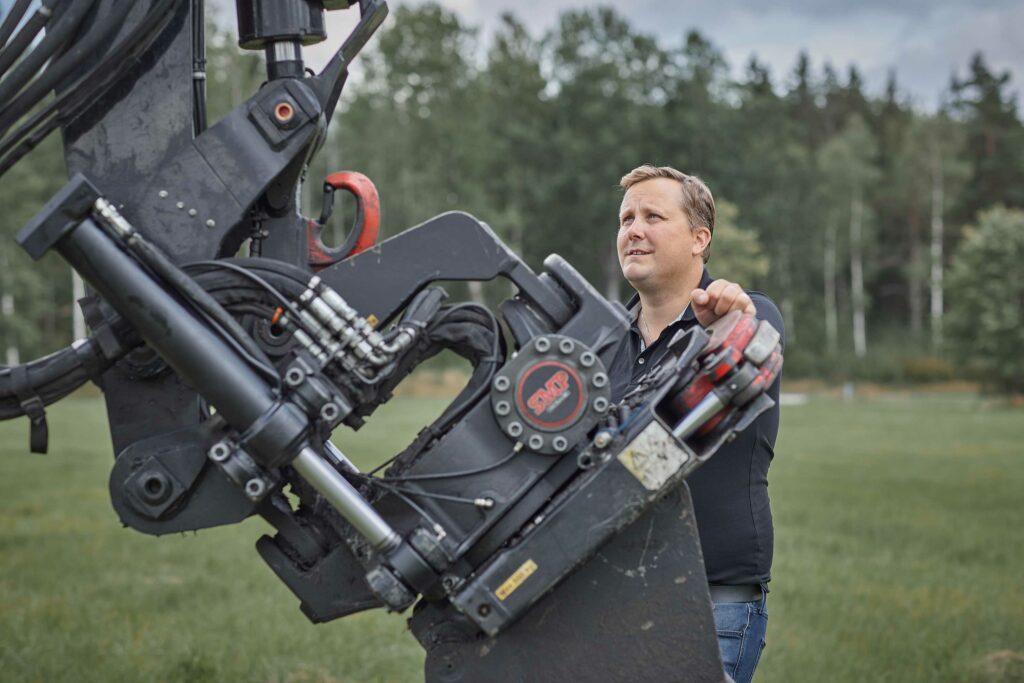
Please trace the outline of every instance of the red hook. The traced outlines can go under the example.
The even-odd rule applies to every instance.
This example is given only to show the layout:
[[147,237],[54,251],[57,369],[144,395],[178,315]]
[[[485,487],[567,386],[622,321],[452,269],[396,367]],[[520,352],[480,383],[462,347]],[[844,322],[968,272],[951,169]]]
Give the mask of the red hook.
[[[329,175],[324,182],[324,201],[321,216],[316,220],[310,220],[307,227],[308,245],[308,261],[313,270],[320,270],[344,259],[362,252],[375,244],[379,235],[380,221],[380,202],[377,190],[372,181],[364,174],[352,171],[344,171]],[[327,247],[322,240],[322,231],[333,210],[333,194],[337,189],[344,189],[356,197],[356,215],[354,224],[344,243],[338,247]]]

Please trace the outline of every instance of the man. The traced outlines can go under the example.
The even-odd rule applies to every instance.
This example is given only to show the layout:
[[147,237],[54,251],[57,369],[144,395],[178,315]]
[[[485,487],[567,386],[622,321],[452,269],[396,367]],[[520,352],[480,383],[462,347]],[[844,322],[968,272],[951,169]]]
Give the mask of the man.
[[[644,165],[625,175],[620,182],[625,191],[620,210],[617,250],[622,273],[638,294],[628,304],[635,321],[612,365],[613,398],[617,400],[663,356],[674,333],[698,324],[705,326],[734,309],[757,315],[783,332],[783,320],[775,304],[765,295],[746,291],[728,280],[712,280],[706,269],[714,229],[715,209],[712,193],[701,180],[672,168]],[[737,683],[750,682],[762,649],[767,623],[766,596],[773,550],[773,530],[767,490],[767,475],[778,427],[779,380],[768,391],[777,404],[697,470],[688,480],[703,551],[721,653],[726,670]]]

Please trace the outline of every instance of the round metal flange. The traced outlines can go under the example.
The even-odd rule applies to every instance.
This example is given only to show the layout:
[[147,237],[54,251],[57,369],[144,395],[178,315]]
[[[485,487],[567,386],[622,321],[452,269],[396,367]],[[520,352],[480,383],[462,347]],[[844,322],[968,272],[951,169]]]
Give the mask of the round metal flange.
[[610,406],[610,389],[607,372],[599,358],[580,341],[563,335],[542,335],[525,344],[518,354],[500,370],[492,382],[491,397],[493,414],[504,433],[520,441],[532,452],[558,456],[569,451],[584,438]]

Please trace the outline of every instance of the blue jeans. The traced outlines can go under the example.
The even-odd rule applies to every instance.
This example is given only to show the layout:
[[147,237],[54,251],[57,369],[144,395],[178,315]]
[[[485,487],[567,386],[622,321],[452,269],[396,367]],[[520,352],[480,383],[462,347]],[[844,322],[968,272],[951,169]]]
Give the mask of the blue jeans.
[[768,617],[764,595],[760,600],[751,602],[729,603],[713,603],[714,619],[722,658],[725,670],[736,683],[750,683],[764,646]]

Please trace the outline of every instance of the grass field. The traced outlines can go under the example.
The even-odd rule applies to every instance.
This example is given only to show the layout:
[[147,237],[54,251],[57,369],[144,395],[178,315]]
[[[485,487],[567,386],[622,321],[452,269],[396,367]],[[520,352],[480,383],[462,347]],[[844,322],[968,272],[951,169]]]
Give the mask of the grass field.
[[[903,396],[845,403],[824,399],[785,409],[771,477],[771,493],[776,523],[776,557],[770,602],[769,642],[757,679],[761,683],[803,682],[1024,681],[1024,412],[964,396],[907,398]],[[314,627],[299,612],[294,598],[257,556],[251,544],[267,527],[257,519],[232,527],[157,539],[121,528],[110,506],[106,484],[112,460],[102,403],[93,397],[67,400],[50,411],[51,456],[28,456],[25,422],[0,423],[0,681],[264,681],[281,683],[419,681],[423,655],[399,616],[373,612]],[[338,439],[344,450],[365,466],[401,447],[444,406],[440,400],[404,398],[392,401],[363,433]]]

